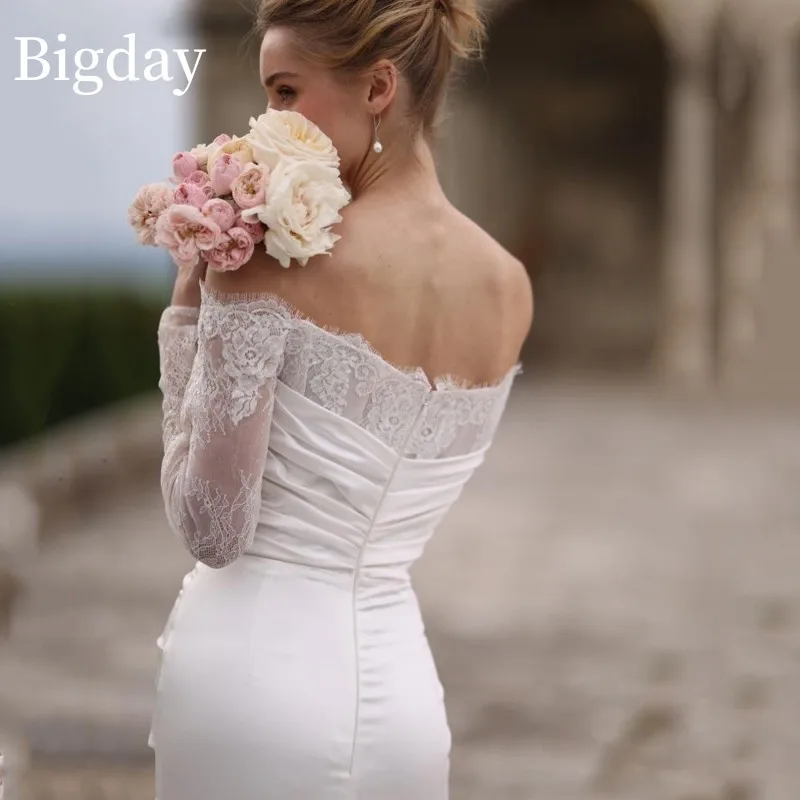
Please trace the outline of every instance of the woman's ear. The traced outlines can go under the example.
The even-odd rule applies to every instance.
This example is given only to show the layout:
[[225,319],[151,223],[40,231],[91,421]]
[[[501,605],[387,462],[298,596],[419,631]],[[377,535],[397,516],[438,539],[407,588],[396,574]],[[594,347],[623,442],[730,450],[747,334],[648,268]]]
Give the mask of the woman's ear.
[[389,61],[384,59],[376,63],[369,74],[369,83],[368,106],[369,113],[375,116],[383,113],[393,100],[397,92],[398,76],[396,67]]

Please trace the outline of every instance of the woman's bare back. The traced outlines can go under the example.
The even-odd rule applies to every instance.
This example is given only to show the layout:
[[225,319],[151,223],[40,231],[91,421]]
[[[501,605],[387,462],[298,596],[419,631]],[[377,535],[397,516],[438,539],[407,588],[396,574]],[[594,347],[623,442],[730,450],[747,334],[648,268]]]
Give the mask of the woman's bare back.
[[317,324],[363,335],[386,360],[401,367],[421,367],[431,379],[451,375],[471,385],[491,384],[502,379],[516,363],[532,322],[533,302],[530,282],[524,267],[487,234],[437,195],[428,202],[406,202],[388,197],[355,202],[345,210],[343,223],[336,228],[341,237],[331,255],[312,259],[305,268],[294,265],[285,271],[261,250],[240,271],[223,274],[208,272],[207,285],[221,292],[276,293]]

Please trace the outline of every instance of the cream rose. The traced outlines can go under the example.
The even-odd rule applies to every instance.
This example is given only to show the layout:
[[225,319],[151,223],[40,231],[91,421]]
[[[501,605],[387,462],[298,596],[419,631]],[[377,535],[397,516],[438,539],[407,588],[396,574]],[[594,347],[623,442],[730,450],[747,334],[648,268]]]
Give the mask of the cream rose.
[[169,208],[173,201],[174,190],[169,184],[163,183],[145,185],[140,189],[128,210],[128,221],[136,233],[139,242],[144,245],[156,246],[156,224],[160,215]]
[[203,144],[198,144],[188,152],[197,160],[199,169],[204,169],[207,165],[209,153],[209,145]]
[[317,162],[335,169],[339,168],[339,158],[331,140],[320,129],[301,114],[289,111],[269,110],[257,118],[250,118],[251,131],[245,138],[250,141],[255,162],[273,169],[284,158],[308,162]]
[[316,161],[302,161],[282,160],[272,171],[267,199],[264,204],[241,211],[242,219],[246,222],[261,221],[266,227],[265,246],[268,254],[278,260],[283,267],[289,267],[293,258],[303,267],[311,257],[328,252],[340,237],[330,231],[330,227],[341,220],[340,211],[350,200],[350,195],[343,186],[337,172],[326,165]]
[[210,174],[216,160],[224,154],[230,155],[244,164],[250,163],[254,161],[254,155],[250,143],[246,137],[236,137],[220,145],[216,145],[209,151],[207,162],[207,170]]
[[215,153],[221,145],[231,141],[231,137],[226,134],[219,134],[210,144],[202,143],[197,145],[188,152],[197,160],[200,169],[205,169],[208,163],[209,157]]

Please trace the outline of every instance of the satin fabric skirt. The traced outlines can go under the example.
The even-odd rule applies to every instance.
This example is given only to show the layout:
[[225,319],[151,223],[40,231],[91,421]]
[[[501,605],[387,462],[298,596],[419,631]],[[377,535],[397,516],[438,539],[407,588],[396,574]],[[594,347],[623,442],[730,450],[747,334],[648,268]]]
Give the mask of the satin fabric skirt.
[[355,582],[353,571],[312,568],[246,555],[230,566],[218,571],[199,565],[185,582],[161,640],[162,654],[151,742],[156,754],[156,800],[447,800],[450,738],[442,691],[407,571],[388,568],[364,568]]

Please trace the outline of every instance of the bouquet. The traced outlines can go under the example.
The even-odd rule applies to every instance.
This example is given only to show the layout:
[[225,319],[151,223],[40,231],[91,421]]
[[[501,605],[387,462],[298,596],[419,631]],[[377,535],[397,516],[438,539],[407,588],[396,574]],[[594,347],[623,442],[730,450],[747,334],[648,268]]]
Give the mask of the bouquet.
[[250,122],[250,132],[241,138],[222,134],[210,142],[173,156],[171,180],[142,186],[129,209],[128,218],[141,244],[165,248],[179,267],[194,267],[204,260],[210,268],[219,271],[237,270],[251,258],[257,245],[263,243],[267,253],[288,268],[293,258],[303,267],[312,256],[328,253],[339,238],[330,228],[341,220],[340,211],[351,199],[341,180],[338,155],[331,141],[319,128],[297,112],[270,110]]

